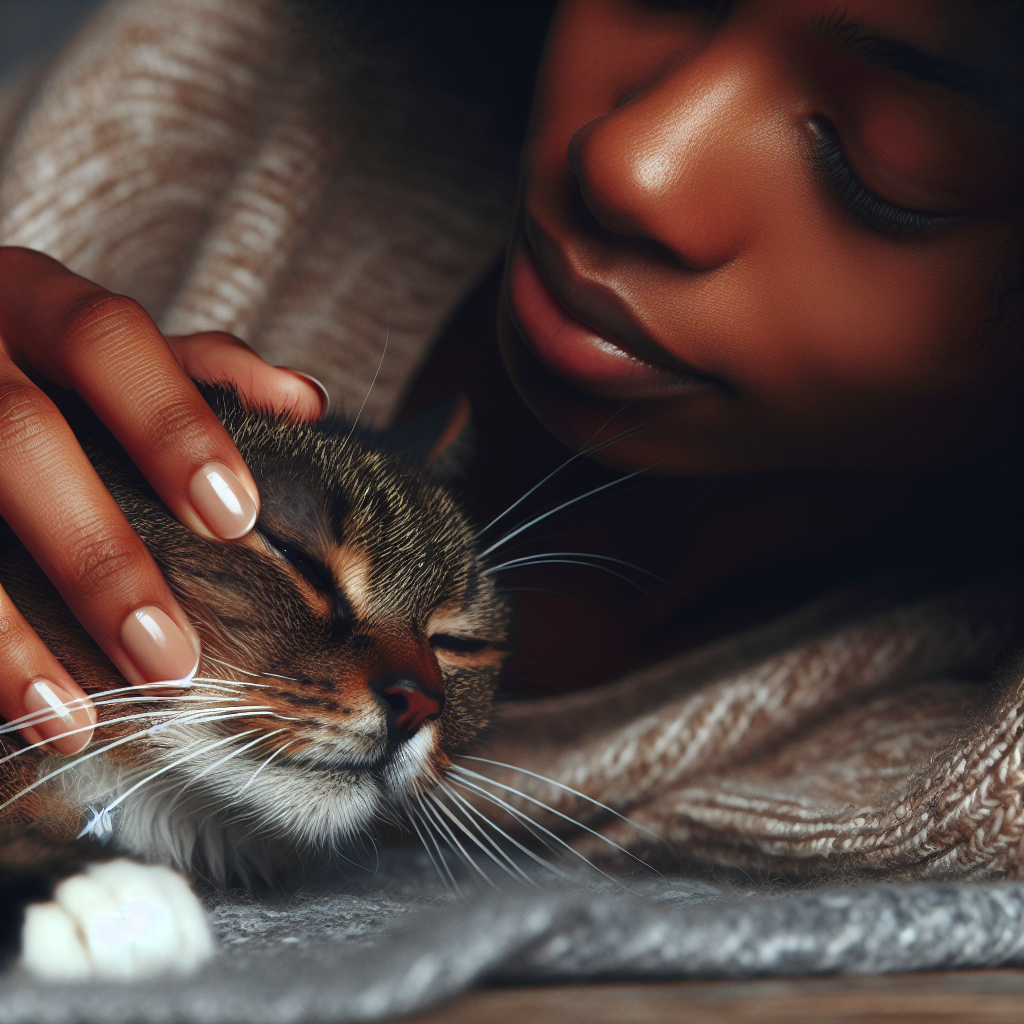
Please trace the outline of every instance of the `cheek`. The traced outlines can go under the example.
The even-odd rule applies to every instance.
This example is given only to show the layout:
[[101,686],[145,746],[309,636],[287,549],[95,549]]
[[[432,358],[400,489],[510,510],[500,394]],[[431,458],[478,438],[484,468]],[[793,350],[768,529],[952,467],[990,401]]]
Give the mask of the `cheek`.
[[974,386],[979,353],[966,345],[984,320],[992,284],[1000,265],[1000,231],[983,225],[966,227],[940,245],[917,241],[899,243],[878,240],[861,231],[820,230],[802,243],[764,260],[762,275],[737,284],[736,307],[747,306],[747,323],[736,332],[735,370],[742,384],[771,403],[786,402],[798,410],[803,403],[822,404],[848,399],[870,405],[919,396],[964,392]]

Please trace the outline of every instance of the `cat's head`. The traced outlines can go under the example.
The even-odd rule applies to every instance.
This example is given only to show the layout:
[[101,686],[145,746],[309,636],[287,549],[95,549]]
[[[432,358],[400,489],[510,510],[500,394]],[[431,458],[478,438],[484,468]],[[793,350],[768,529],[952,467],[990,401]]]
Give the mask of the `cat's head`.
[[467,746],[486,726],[508,634],[506,608],[478,563],[472,531],[454,499],[429,474],[369,435],[354,435],[344,422],[310,425],[245,410],[232,392],[204,385],[204,394],[225,424],[256,480],[261,496],[261,513],[253,533],[235,543],[206,542],[173,519],[130,467],[101,453],[96,460],[101,474],[153,554],[203,639],[204,657],[188,697],[168,705],[170,726],[109,756],[121,758],[132,773],[180,760],[167,774],[260,828],[319,844],[345,838],[435,783],[454,754]]

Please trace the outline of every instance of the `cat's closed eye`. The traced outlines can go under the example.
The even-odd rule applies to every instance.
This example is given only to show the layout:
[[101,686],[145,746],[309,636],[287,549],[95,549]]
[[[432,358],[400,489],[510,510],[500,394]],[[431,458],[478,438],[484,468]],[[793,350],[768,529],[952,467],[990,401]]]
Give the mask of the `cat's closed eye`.
[[329,568],[305,551],[297,543],[283,539],[261,525],[257,530],[259,535],[273,551],[295,568],[310,584],[325,593],[333,593],[337,588],[336,582]]
[[456,653],[476,653],[491,645],[489,641],[477,638],[455,636],[443,634],[435,634],[430,637],[430,643],[433,648],[440,649]]

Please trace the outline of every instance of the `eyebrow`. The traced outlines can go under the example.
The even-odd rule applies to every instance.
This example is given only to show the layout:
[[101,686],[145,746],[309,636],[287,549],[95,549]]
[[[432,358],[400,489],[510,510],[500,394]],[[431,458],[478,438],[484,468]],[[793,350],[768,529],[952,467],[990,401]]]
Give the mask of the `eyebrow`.
[[976,70],[952,60],[936,55],[897,38],[882,34],[862,24],[848,20],[845,13],[821,18],[815,24],[816,33],[827,42],[868,62],[925,83],[936,85],[990,107],[998,106],[992,84]]

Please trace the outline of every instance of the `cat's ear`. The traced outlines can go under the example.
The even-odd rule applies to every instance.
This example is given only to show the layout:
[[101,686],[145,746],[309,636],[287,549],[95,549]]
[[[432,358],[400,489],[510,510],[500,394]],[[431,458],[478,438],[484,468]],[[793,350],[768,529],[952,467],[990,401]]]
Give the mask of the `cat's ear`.
[[466,395],[458,394],[427,409],[401,424],[384,432],[383,439],[387,448],[401,454],[410,462],[424,469],[441,483],[462,475],[473,454],[473,430],[471,420],[471,403]]

